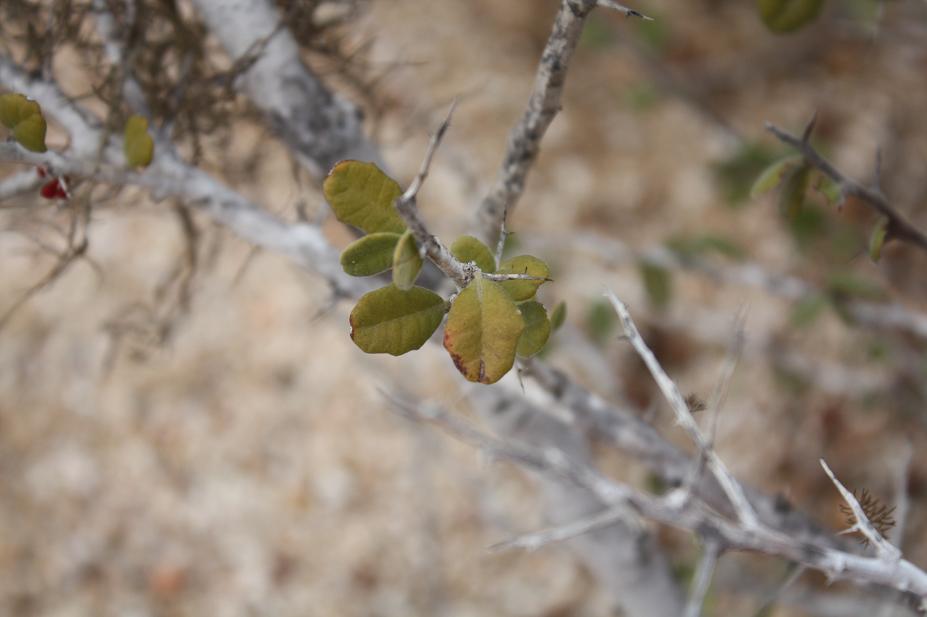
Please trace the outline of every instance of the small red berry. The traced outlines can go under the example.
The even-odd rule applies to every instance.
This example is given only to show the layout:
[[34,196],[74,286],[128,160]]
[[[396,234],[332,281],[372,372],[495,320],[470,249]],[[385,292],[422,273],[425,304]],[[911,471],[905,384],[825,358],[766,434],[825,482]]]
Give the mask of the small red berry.
[[68,197],[67,193],[65,192],[58,179],[54,179],[42,186],[40,193],[43,198],[50,199],[67,199]]

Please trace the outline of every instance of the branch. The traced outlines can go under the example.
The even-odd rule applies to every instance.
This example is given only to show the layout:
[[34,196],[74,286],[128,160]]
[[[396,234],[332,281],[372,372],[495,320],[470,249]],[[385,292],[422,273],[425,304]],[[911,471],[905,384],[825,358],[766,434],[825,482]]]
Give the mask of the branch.
[[706,543],[694,577],[690,594],[683,617],[699,617],[707,593],[722,549],[716,541],[711,540]]
[[431,138],[418,173],[405,192],[396,199],[395,204],[396,209],[413,234],[420,249],[438,268],[461,288],[466,286],[478,270],[471,265],[462,263],[455,258],[439,239],[428,231],[419,214],[416,203],[416,197],[427,176],[434,154],[449,126],[451,117],[456,106],[456,100],[451,106],[443,122]]
[[628,339],[651,373],[675,414],[678,424],[687,431],[690,437],[704,455],[708,466],[726,494],[734,508],[740,521],[749,529],[757,528],[760,523],[755,512],[743,492],[740,486],[717,455],[709,442],[703,436],[682,395],[675,384],[668,376],[640,335],[626,306],[611,292],[607,292],[606,296],[619,316]]
[[371,161],[384,168],[382,158],[377,148],[364,136],[361,113],[353,104],[332,93],[302,61],[298,45],[289,31],[281,27],[281,17],[273,3],[266,0],[242,0],[232,3],[220,0],[194,0],[194,6],[233,61],[248,54],[259,46],[264,46],[261,55],[244,74],[242,89],[254,105],[264,114],[266,121],[297,156],[301,163],[319,181],[339,161],[345,159]]
[[536,75],[534,86],[526,108],[521,117],[510,133],[506,153],[494,185],[479,206],[478,221],[482,234],[491,247],[505,223],[509,210],[514,207],[524,190],[526,178],[538,155],[541,141],[547,129],[562,106],[561,102],[570,61],[583,29],[585,19],[597,4],[597,0],[562,0],[552,30],[542,54]]
[[869,189],[846,177],[812,147],[807,138],[797,138],[770,123],[766,123],[766,129],[772,133],[781,141],[799,151],[808,163],[838,184],[842,193],[859,199],[888,220],[888,237],[895,238],[913,245],[923,251],[927,252],[927,234],[918,229],[903,217],[878,189]]
[[875,548],[878,555],[887,562],[897,562],[901,556],[900,550],[888,542],[873,525],[856,498],[836,477],[824,460],[820,458],[820,463],[826,473],[840,493],[842,497],[851,510],[856,522],[847,532],[859,531]]

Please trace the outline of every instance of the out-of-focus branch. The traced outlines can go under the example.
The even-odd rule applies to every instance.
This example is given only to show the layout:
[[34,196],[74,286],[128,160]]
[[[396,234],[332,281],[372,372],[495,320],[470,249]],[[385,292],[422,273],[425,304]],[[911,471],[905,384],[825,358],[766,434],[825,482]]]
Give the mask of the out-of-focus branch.
[[694,577],[689,597],[685,608],[684,617],[699,617],[706,596],[720,555],[720,546],[716,542],[709,540],[705,546]]
[[927,573],[905,559],[888,560],[881,557],[866,557],[801,540],[760,525],[749,530],[739,522],[732,522],[694,501],[681,502],[674,490],[662,497],[653,496],[608,479],[592,468],[568,457],[558,450],[550,448],[540,449],[522,446],[489,436],[462,420],[433,405],[416,405],[398,402],[407,417],[434,424],[454,437],[482,450],[494,458],[511,461],[545,475],[550,474],[561,479],[576,483],[597,495],[608,506],[625,506],[646,519],[713,538],[721,549],[743,550],[784,558],[823,572],[833,579],[846,579],[861,583],[872,583],[902,591],[917,600],[921,610],[927,613]]
[[855,197],[883,216],[888,220],[887,238],[894,238],[908,243],[927,253],[927,234],[915,227],[905,218],[896,209],[878,189],[870,189],[847,177],[815,150],[807,138],[800,138],[790,134],[768,122],[765,127],[782,142],[798,150],[809,164],[827,176],[837,184],[844,195]]
[[613,2],[598,2],[594,0],[562,0],[552,31],[544,48],[536,74],[534,86],[525,111],[510,133],[506,153],[494,184],[479,206],[478,221],[482,234],[491,247],[503,227],[509,211],[514,207],[524,190],[526,178],[538,155],[541,141],[547,129],[560,109],[567,73],[573,53],[581,35],[585,21],[591,11],[598,5],[620,10],[627,15],[644,16]]
[[355,106],[329,90],[302,61],[297,43],[287,29],[281,27],[281,17],[274,4],[265,0],[239,0],[232,2],[217,0],[194,0],[193,4],[211,31],[233,59],[241,58],[259,46],[261,50],[256,60],[244,74],[242,86],[247,96],[315,178],[321,180],[336,162],[345,159],[372,161],[383,167],[379,151],[363,134],[361,114]]

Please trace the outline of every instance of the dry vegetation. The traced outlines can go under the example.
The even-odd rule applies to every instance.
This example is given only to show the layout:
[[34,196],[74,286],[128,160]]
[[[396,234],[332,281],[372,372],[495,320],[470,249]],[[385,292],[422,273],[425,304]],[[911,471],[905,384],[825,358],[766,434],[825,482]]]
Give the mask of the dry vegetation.
[[[466,414],[466,386],[437,345],[399,359],[361,354],[348,337],[345,303],[332,304],[326,283],[166,202],[152,203],[140,192],[89,191],[88,249],[58,279],[23,303],[0,332],[0,613],[11,615],[291,615],[606,616],[610,601],[567,548],[556,545],[535,553],[488,553],[486,546],[545,524],[534,486],[520,471],[392,414],[379,389],[398,385]],[[767,34],[748,2],[652,0],[639,8],[657,19],[645,24],[602,12],[589,23],[569,78],[563,112],[554,123],[511,225],[519,242],[555,266],[545,299],[567,301],[569,322],[554,338],[546,357],[604,396],[624,395],[651,415],[662,433],[685,445],[650,378],[618,335],[600,292],[608,285],[630,304],[650,343],[686,394],[709,398],[739,310],[746,306],[746,344],[717,433],[717,450],[741,479],[787,500],[837,531],[845,526],[839,498],[816,461],[823,456],[847,485],[894,504],[900,455],[909,443],[914,453],[906,488],[910,501],[902,545],[909,561],[927,565],[927,406],[927,359],[923,336],[851,322],[839,310],[844,299],[861,295],[927,313],[927,260],[910,247],[890,245],[878,266],[865,255],[871,213],[851,200],[840,214],[816,205],[797,224],[785,224],[772,197],[751,200],[743,194],[766,161],[786,150],[762,129],[767,119],[796,133],[816,110],[818,144],[847,175],[869,182],[877,150],[882,149],[881,189],[921,228],[927,228],[927,126],[927,5],[913,0],[885,1],[878,15],[868,15],[869,2],[833,2],[815,26],[788,38]],[[476,205],[495,174],[509,128],[524,104],[556,1],[374,0],[324,47],[307,54],[323,75],[360,97],[394,175],[406,182],[415,174],[427,137],[454,96],[461,102],[418,203],[436,233],[448,237],[471,229]],[[185,153],[288,218],[326,216],[317,189],[238,99],[215,104],[223,129],[186,128]],[[75,213],[32,194],[0,203],[0,313],[56,265]],[[836,308],[717,281],[689,269],[641,269],[634,255],[665,243],[709,237],[734,257],[710,251],[700,257],[726,268],[746,260],[831,290]],[[781,579],[787,564],[766,557],[724,556],[705,614],[748,615]],[[94,67],[80,65],[65,45],[53,62],[69,93],[109,99],[105,82],[84,82]],[[661,534],[681,578],[691,574],[698,548],[682,533]],[[647,487],[653,478],[604,446],[596,451],[609,473]],[[234,69],[214,48],[201,79]],[[825,589],[823,576],[808,573],[795,587],[803,594]],[[324,228],[339,245],[349,237],[333,220]],[[773,615],[824,614],[801,610],[781,604]],[[181,18],[193,34],[200,32],[185,8]],[[826,589],[838,595],[854,591],[839,584]]]

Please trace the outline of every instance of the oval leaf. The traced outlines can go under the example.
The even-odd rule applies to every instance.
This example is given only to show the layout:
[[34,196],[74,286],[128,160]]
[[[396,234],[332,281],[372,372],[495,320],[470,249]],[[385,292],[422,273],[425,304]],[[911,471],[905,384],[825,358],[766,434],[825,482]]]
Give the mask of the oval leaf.
[[880,260],[882,248],[886,242],[889,223],[888,218],[881,217],[873,229],[869,241],[869,255],[873,262],[877,262]]
[[779,206],[780,210],[789,220],[793,220],[798,216],[801,211],[805,201],[805,196],[810,184],[812,168],[806,163],[789,172],[784,181],[779,196]]
[[34,152],[44,152],[48,149],[45,144],[45,138],[47,126],[44,117],[39,113],[35,113],[21,121],[17,124],[13,130],[13,138],[25,148]]
[[565,302],[561,301],[554,309],[550,317],[551,328],[553,332],[557,330],[564,324],[567,314],[567,306]]
[[765,25],[773,32],[778,34],[792,32],[816,19],[819,14],[824,3],[823,0],[757,0],[761,18]]
[[37,102],[27,99],[24,95],[16,93],[10,93],[0,96],[0,122],[9,129],[14,129],[19,123],[33,115],[41,115],[41,109]]
[[754,199],[770,191],[779,185],[785,176],[799,165],[802,159],[801,155],[796,155],[777,160],[766,168],[758,177],[751,188],[750,193],[750,197]]
[[505,274],[523,274],[537,278],[537,280],[512,280],[499,282],[500,284],[511,297],[517,301],[529,300],[534,296],[540,286],[551,275],[546,263],[536,257],[528,255],[520,255],[505,261],[499,267],[498,272]]
[[356,227],[368,233],[385,232],[402,233],[405,229],[405,225],[394,206],[394,202],[401,193],[399,185],[372,163],[349,160],[336,163],[323,184],[323,191],[326,199],[331,206],[337,219],[343,223]]
[[518,309],[507,292],[498,283],[476,276],[452,303],[445,329],[444,345],[458,369],[469,381],[489,384],[498,381],[513,365],[519,339],[524,328],[524,321]]
[[446,309],[446,303],[439,295],[418,286],[404,292],[391,285],[368,293],[361,297],[350,316],[351,336],[359,348],[368,353],[386,353],[397,356],[419,348],[424,344],[440,324]]
[[124,131],[124,152],[127,163],[130,167],[145,167],[149,165],[153,157],[154,143],[148,132],[148,122],[143,116],[133,115],[127,120]]
[[406,231],[400,238],[395,247],[392,260],[394,285],[400,289],[407,290],[412,287],[423,265],[423,261],[416,243],[411,231]]
[[373,233],[360,238],[351,244],[342,252],[340,261],[345,272],[352,276],[369,276],[381,273],[389,269],[393,265],[394,252],[396,245],[400,238],[400,234],[390,233]]
[[547,342],[552,328],[545,309],[541,304],[535,301],[531,301],[518,305],[525,323],[525,327],[518,342],[517,355],[524,357],[531,356],[539,352]]
[[661,309],[665,308],[669,303],[672,298],[672,274],[668,269],[646,262],[641,262],[639,266],[640,273],[645,290],[649,301],[654,308]]
[[459,261],[464,263],[475,262],[481,271],[490,273],[495,271],[496,265],[494,256],[490,249],[482,242],[473,236],[466,235],[460,237],[451,245],[450,250],[453,256]]

